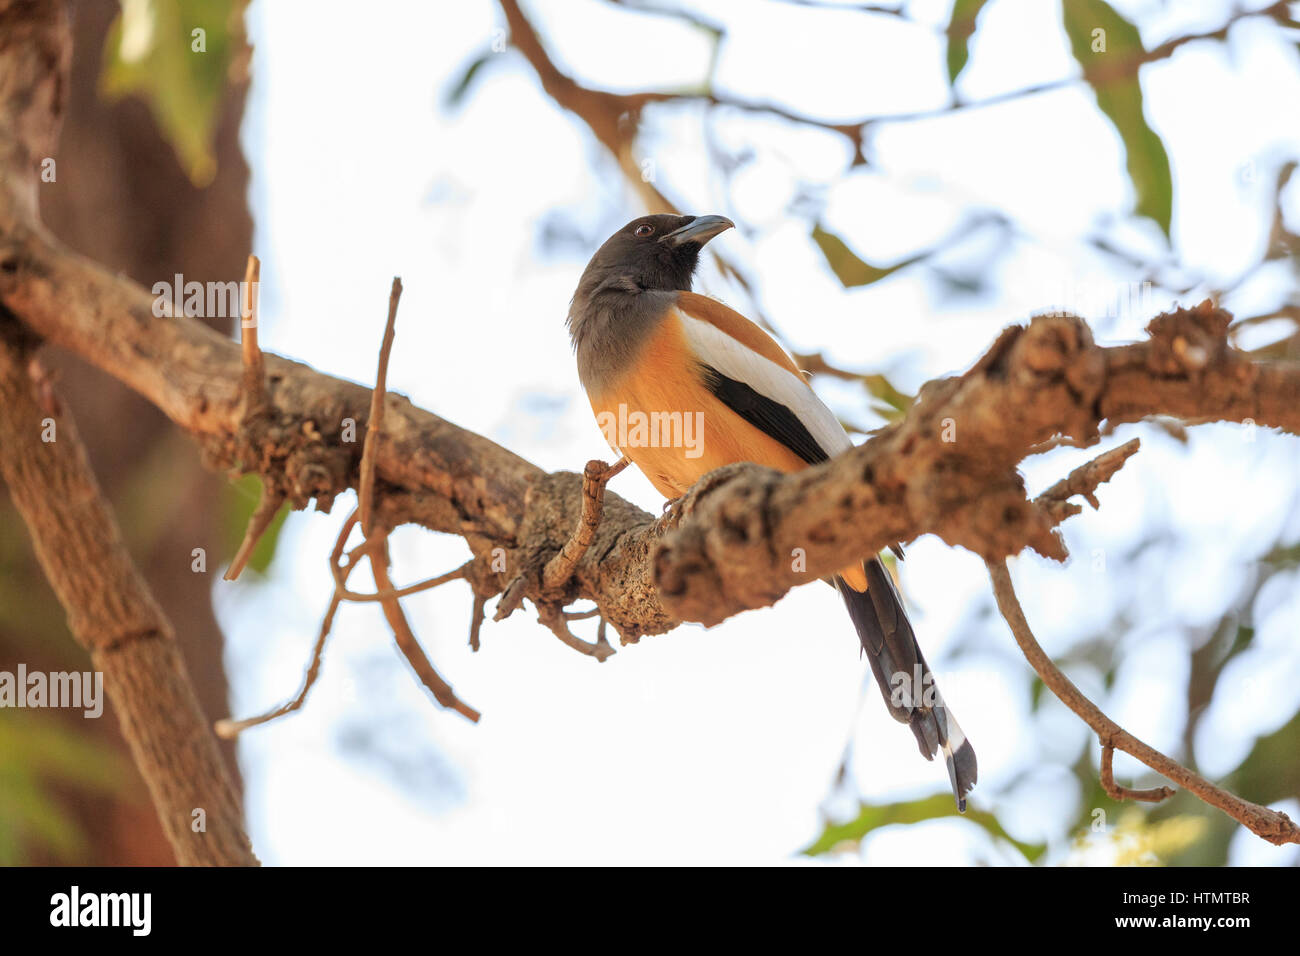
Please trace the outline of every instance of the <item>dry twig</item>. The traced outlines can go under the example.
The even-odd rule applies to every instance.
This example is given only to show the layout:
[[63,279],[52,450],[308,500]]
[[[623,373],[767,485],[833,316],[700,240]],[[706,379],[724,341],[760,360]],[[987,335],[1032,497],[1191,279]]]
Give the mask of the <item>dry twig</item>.
[[360,471],[359,497],[362,532],[368,537],[373,531],[371,515],[372,507],[376,458],[379,440],[382,429],[388,363],[395,335],[395,324],[397,309],[402,292],[402,285],[399,277],[394,277],[390,292],[388,315],[380,355],[375,386],[372,395]]
[[[258,343],[258,292],[260,280],[260,262],[256,256],[249,254],[244,283],[241,289],[241,354],[243,366],[242,387],[244,398],[243,421],[245,425],[256,416],[263,414],[270,403],[266,389],[263,354]],[[251,558],[257,544],[270,526],[286,497],[264,481],[259,502],[248,523],[242,542],[224,575],[226,581],[236,581]]]
[[1101,760],[1100,781],[1105,792],[1113,799],[1120,802],[1127,800],[1143,802],[1160,802],[1170,797],[1176,792],[1174,788],[1163,786],[1146,789],[1132,789],[1116,784],[1113,777],[1113,762],[1114,746],[1108,742],[1103,742]]
[[[442,706],[452,709],[477,723],[480,713],[460,700],[428,660],[409,625],[400,604],[400,598],[469,576],[472,561],[446,574],[403,588],[394,587],[388,569],[387,527],[375,527],[373,516],[376,459],[382,435],[387,369],[395,335],[395,318],[402,290],[400,278],[394,277],[390,293],[389,306],[361,462],[357,509],[344,521],[329,559],[334,588],[300,691],[289,702],[253,718],[217,721],[216,732],[223,737],[232,738],[245,729],[270,721],[300,709],[318,676],[326,642],[338,608],[342,602],[379,602],[397,645],[417,675]],[[368,558],[377,589],[372,593],[355,592],[347,588],[348,578],[362,557]],[[265,496],[246,534],[245,543],[249,551],[261,532],[253,532],[260,523],[259,514],[268,505]],[[344,554],[347,540],[360,523],[364,541]],[[476,592],[476,609],[480,599]]]
[[[1024,655],[1046,686],[1098,734],[1102,747],[1100,779],[1104,789],[1113,799],[1158,802],[1174,794],[1173,788],[1163,787],[1139,790],[1119,786],[1113,780],[1113,751],[1120,748],[1213,806],[1219,808],[1263,838],[1275,844],[1300,841],[1300,831],[1285,814],[1249,802],[1223,790],[1129,734],[1099,709],[1058,669],[1034,638],[1016,595],[1005,561],[986,561],[998,606]],[[1096,487],[1110,479],[1139,448],[1139,441],[1134,439],[1104,453],[1077,468],[1038,497],[1034,502],[1048,511],[1055,522],[1078,513],[1080,508],[1067,500],[1079,494],[1097,509]]]
[[613,465],[594,459],[585,466],[583,478],[583,503],[579,523],[560,551],[545,566],[542,576],[542,587],[547,590],[557,589],[567,581],[593,541],[602,516],[605,489],[608,481],[621,472],[631,463],[624,457]]
[[580,653],[593,657],[600,663],[617,652],[607,641],[605,635],[605,623],[603,618],[598,629],[596,642],[592,643],[584,641],[573,634],[568,625],[568,621],[560,605],[547,602],[543,602],[538,608],[538,621],[549,629],[567,646]]
[[1082,509],[1067,500],[1076,495],[1084,497],[1095,510],[1100,507],[1095,495],[1096,488],[1109,480],[1140,447],[1140,439],[1135,438],[1100,455],[1075,469],[1067,476],[1050,487],[1036,498],[1035,503],[1046,511],[1054,522],[1059,523],[1067,518],[1080,513]]
[[[1220,809],[1259,836],[1273,844],[1300,843],[1300,830],[1286,814],[1244,800],[1222,789],[1128,733],[1098,708],[1058,669],[1033,636],[1015,592],[1005,560],[987,564],[998,606],[1024,655],[1047,687],[1097,734],[1105,749],[1118,749],[1130,754],[1154,770],[1195,795],[1203,801]],[[1135,799],[1153,799],[1155,791],[1143,791],[1150,795]]]
[[[280,706],[257,716],[238,720],[228,718],[217,721],[214,728],[219,737],[232,739],[245,729],[265,723],[297,710],[302,706],[319,673],[326,641],[332,627],[335,615],[342,601],[340,584],[336,583],[336,587],[324,616],[303,682],[298,692],[291,700]],[[335,569],[336,582],[345,582],[356,565],[357,555],[351,553],[344,559],[343,550],[356,520],[355,511],[340,531],[330,557],[331,567]]]
[[243,383],[246,404],[245,416],[250,417],[262,411],[267,406],[267,398],[263,355],[258,342],[258,306],[260,275],[260,260],[250,253],[247,263],[244,283],[241,289],[241,350],[244,370]]

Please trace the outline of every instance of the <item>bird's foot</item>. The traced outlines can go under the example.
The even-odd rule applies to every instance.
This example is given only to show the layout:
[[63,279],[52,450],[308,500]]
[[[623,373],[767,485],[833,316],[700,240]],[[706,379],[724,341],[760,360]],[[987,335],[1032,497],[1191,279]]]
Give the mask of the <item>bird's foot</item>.
[[665,501],[660,516],[654,521],[653,530],[656,535],[660,535],[675,527],[682,516],[682,506],[684,495]]

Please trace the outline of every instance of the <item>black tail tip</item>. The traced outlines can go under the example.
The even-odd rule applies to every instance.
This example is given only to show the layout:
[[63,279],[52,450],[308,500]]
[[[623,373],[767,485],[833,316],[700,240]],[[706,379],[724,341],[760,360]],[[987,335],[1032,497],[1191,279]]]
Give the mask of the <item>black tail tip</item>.
[[950,754],[945,754],[947,767],[958,811],[963,814],[966,809],[966,796],[975,786],[978,776],[977,762],[973,748],[968,741],[963,740],[957,750]]

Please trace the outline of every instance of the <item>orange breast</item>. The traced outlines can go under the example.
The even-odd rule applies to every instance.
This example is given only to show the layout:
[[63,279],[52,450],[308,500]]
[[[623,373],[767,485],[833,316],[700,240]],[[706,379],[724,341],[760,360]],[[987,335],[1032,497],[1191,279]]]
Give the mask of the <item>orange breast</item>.
[[[698,373],[698,362],[688,347],[679,318],[670,314],[646,343],[633,369],[611,386],[588,398],[607,442],[636,464],[660,493],[671,499],[682,496],[702,475],[728,464],[747,460],[788,473],[807,467],[798,455],[737,414],[706,389]],[[865,574],[859,564],[840,572],[855,590],[866,590]]]

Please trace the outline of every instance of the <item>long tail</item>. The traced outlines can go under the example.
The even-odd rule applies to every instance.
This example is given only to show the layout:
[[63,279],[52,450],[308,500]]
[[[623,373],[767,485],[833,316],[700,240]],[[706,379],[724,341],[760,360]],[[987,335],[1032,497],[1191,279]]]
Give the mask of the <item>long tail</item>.
[[868,586],[867,591],[857,592],[838,576],[833,580],[843,598],[887,707],[895,719],[909,725],[917,740],[922,755],[929,759],[942,749],[959,811],[965,811],[967,794],[977,782],[977,763],[974,751],[951,712],[946,706],[923,656],[890,575],[878,557],[864,563]]

